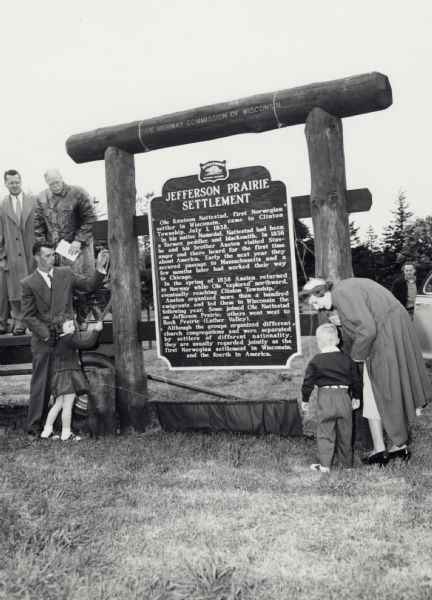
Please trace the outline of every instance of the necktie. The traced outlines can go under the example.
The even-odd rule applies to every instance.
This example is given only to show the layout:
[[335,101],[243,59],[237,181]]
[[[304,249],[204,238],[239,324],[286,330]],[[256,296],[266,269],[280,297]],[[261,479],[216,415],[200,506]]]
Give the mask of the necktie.
[[50,286],[49,284],[50,289],[52,289],[53,277],[51,274],[48,274],[47,276],[50,282]]
[[18,221],[18,223],[22,223],[21,222],[22,211],[21,202],[19,198],[20,197],[16,197],[16,205],[15,210]]

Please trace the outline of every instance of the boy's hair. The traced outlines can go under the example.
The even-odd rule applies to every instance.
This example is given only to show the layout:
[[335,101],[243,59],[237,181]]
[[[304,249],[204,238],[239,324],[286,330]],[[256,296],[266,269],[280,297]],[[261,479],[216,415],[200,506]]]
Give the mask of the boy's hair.
[[317,328],[316,333],[316,337],[318,342],[322,347],[334,345],[337,345],[339,338],[336,326],[330,323],[325,324],[321,325]]
[[64,323],[71,320],[74,321],[74,316],[66,313],[61,313],[54,317],[51,321],[48,327],[50,334],[49,341],[49,345],[54,346],[63,332],[62,328]]

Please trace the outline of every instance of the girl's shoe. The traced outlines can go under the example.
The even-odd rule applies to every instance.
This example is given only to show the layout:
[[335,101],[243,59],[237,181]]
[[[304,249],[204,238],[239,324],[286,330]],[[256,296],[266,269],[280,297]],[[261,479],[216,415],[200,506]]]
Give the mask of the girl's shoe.
[[61,438],[61,440],[64,441],[80,441],[81,439],[81,437],[76,435],[75,434],[71,432],[65,436],[62,433]]
[[323,473],[328,473],[330,472],[330,468],[329,467],[325,467],[318,463],[316,464],[312,464],[310,467],[311,470],[316,471]]
[[55,432],[51,431],[46,431],[44,429],[40,435],[41,438],[46,439],[59,439],[59,435],[53,433]]

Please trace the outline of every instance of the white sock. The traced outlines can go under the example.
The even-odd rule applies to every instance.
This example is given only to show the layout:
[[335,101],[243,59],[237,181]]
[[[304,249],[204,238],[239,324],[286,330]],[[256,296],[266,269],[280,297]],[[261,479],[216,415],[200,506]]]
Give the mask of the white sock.
[[64,428],[62,429],[61,438],[63,440],[65,440],[69,438],[71,434],[71,432],[70,428]]
[[45,426],[41,434],[41,437],[44,438],[48,438],[51,434],[53,430],[53,427],[49,425],[45,425]]

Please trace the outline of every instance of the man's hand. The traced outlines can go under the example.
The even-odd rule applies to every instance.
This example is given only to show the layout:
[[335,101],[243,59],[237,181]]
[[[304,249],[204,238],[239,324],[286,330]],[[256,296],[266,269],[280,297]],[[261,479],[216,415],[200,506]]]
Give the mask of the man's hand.
[[79,241],[75,240],[71,242],[70,250],[70,254],[73,255],[77,255],[80,253],[82,244]]
[[94,329],[97,331],[102,331],[103,327],[103,322],[101,321],[99,321],[95,324]]
[[108,250],[104,249],[102,249],[97,258],[96,267],[97,270],[101,272],[106,272],[106,268],[108,264],[109,258],[109,254]]
[[352,410],[357,410],[360,406],[360,399],[354,398],[352,400]]
[[6,258],[0,258],[0,270],[5,271],[9,271]]

